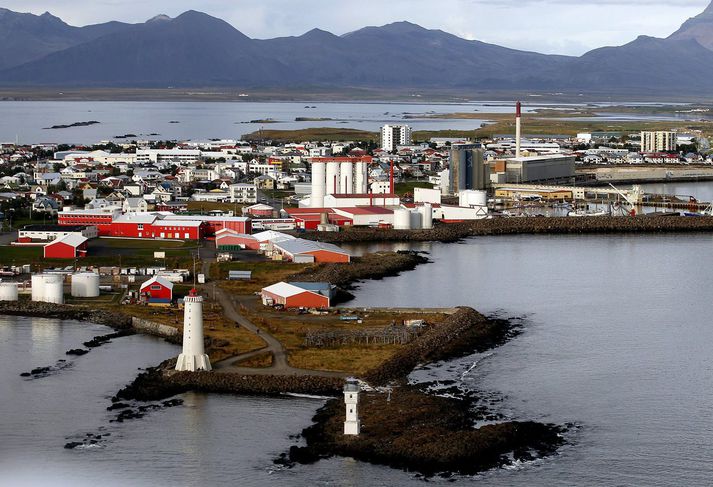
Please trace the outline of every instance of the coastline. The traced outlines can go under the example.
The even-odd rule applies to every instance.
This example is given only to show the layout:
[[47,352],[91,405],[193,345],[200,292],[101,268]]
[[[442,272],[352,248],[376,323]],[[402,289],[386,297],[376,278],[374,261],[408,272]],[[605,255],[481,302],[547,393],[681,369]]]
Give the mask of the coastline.
[[389,230],[366,228],[353,228],[340,232],[318,232],[300,234],[302,238],[337,244],[344,243],[394,242],[432,242],[453,243],[469,237],[511,235],[540,235],[613,234],[698,233],[713,232],[713,217],[666,217],[654,216],[614,217],[598,216],[587,217],[497,218],[450,224],[439,224],[428,230]]

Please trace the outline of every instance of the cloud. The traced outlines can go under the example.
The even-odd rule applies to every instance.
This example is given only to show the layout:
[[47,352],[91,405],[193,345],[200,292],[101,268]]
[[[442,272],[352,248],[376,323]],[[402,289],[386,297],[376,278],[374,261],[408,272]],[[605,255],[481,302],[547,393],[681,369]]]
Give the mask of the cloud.
[[597,47],[623,44],[641,35],[664,37],[672,33],[688,18],[702,12],[709,2],[705,0],[440,0],[271,0],[206,0],[199,2],[184,0],[28,0],[5,0],[4,6],[13,10],[41,13],[47,10],[73,25],[83,25],[111,20],[142,22],[160,13],[176,16],[186,10],[195,9],[224,19],[249,36],[259,38],[299,35],[315,27],[341,34],[369,25],[380,25],[396,21],[407,20],[429,28],[440,29],[460,36],[515,48],[550,53],[578,55]]

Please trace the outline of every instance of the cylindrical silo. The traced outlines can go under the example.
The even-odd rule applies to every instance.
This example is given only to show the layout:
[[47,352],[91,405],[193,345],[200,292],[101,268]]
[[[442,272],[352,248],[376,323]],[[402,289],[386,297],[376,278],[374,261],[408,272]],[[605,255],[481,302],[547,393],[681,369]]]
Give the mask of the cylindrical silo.
[[398,209],[394,210],[394,229],[401,230],[407,230],[411,229],[411,223],[410,210],[403,208]]
[[100,294],[99,283],[99,275],[93,272],[87,272],[85,273],[77,273],[72,275],[71,286],[71,295],[74,297],[85,297],[89,298],[98,297]]
[[34,274],[31,278],[31,297],[32,301],[39,302],[43,301],[44,293],[44,283],[43,274]]
[[487,191],[478,190],[476,191],[475,192],[475,201],[474,205],[477,206],[487,206]]
[[43,277],[43,286],[44,290],[42,300],[44,302],[58,304],[64,304],[64,280],[62,275],[56,274],[45,274]]
[[18,284],[13,282],[8,282],[6,283],[0,283],[0,301],[18,301]]
[[354,181],[354,185],[353,192],[356,194],[365,194],[368,192],[366,186],[366,163],[362,162],[357,162],[355,165]]
[[410,219],[410,228],[415,230],[416,229],[421,229],[422,227],[422,214],[417,210],[412,210],[409,215]]
[[353,174],[354,166],[352,162],[342,162],[340,169],[340,194],[353,194]]
[[311,202],[310,204],[312,208],[322,208],[324,205],[324,197],[326,193],[326,167],[325,163],[317,162],[312,162],[312,171]]
[[339,188],[340,166],[340,162],[327,162],[326,165],[326,194],[331,195],[338,194]]
[[433,229],[433,213],[432,206],[427,203],[419,208],[419,212],[421,213],[422,217],[422,229]]

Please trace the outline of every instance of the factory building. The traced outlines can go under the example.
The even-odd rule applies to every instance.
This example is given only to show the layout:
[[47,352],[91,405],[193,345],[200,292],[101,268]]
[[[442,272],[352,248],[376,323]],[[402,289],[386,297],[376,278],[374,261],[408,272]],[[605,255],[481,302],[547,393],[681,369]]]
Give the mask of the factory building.
[[489,183],[489,166],[484,162],[483,150],[481,144],[464,144],[452,146],[450,152],[450,170],[449,193],[456,194],[465,190],[481,190],[486,189]]
[[58,213],[58,224],[71,226],[82,225],[91,225],[97,227],[99,236],[106,236],[111,235],[111,226],[113,221],[121,215],[121,210],[115,208],[109,209],[70,210],[63,211]]
[[381,133],[381,147],[384,151],[391,152],[395,150],[397,146],[408,146],[412,144],[412,129],[407,125],[387,125],[382,126]]
[[677,133],[673,131],[641,131],[641,152],[671,152],[676,150],[677,140]]
[[44,246],[44,259],[73,259],[86,256],[88,239],[82,235],[70,234],[57,239]]
[[368,165],[374,160],[369,156],[357,157],[317,158],[310,159],[312,174],[312,185],[309,205],[313,208],[321,208],[325,206],[325,196],[339,194],[366,194],[368,190]]
[[542,155],[529,157],[518,157],[501,161],[496,161],[494,178],[499,182],[512,183],[560,183],[565,184],[572,183],[575,177],[575,156],[557,155]]
[[205,236],[209,237],[216,235],[220,230],[227,229],[233,230],[239,233],[251,233],[251,219],[244,217],[212,216],[196,215],[175,215],[171,214],[163,217],[163,222],[180,222],[197,221],[205,224]]

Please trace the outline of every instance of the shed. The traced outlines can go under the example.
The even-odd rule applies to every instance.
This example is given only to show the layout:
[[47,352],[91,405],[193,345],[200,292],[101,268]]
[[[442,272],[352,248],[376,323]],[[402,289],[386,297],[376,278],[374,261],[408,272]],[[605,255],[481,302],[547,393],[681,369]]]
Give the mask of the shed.
[[233,251],[245,249],[256,250],[260,250],[260,242],[254,236],[241,233],[228,229],[224,229],[216,232],[216,248],[220,251]]
[[314,257],[314,262],[321,263],[350,263],[350,254],[336,245],[302,239],[294,239],[279,241],[273,243],[274,248],[289,260],[294,261],[299,256],[310,255]]
[[153,278],[143,283],[140,288],[140,293],[147,296],[148,302],[154,304],[170,304],[172,301],[172,292],[174,284],[162,276],[154,276]]
[[44,246],[44,258],[49,259],[72,259],[86,256],[88,239],[82,235],[76,234],[70,234],[57,239]]

